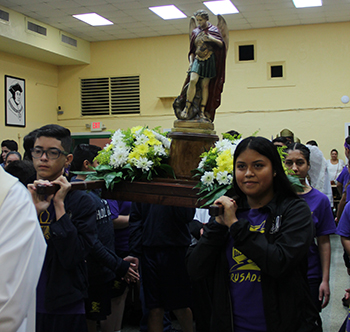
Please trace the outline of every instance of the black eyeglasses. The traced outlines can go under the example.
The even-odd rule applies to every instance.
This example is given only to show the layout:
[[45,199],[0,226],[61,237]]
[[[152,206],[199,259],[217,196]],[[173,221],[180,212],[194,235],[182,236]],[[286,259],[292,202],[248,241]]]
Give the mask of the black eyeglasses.
[[31,149],[31,154],[34,159],[37,159],[42,157],[44,153],[45,153],[48,159],[58,159],[60,156],[62,154],[66,156],[69,154],[65,151],[60,150],[57,148],[50,148],[46,150],[44,150],[41,148],[36,147]]

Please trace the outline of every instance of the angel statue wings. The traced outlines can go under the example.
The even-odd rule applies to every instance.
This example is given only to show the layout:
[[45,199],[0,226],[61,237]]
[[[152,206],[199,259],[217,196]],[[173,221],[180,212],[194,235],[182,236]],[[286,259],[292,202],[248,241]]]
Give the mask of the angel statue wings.
[[221,101],[221,95],[225,79],[225,66],[226,54],[228,47],[228,29],[225,19],[220,15],[218,15],[218,23],[216,27],[209,22],[209,14],[204,10],[198,10],[190,20],[190,40],[189,63],[188,75],[186,79],[180,96],[175,99],[173,106],[176,117],[181,120],[198,120],[201,122],[213,122],[216,110],[219,106]]

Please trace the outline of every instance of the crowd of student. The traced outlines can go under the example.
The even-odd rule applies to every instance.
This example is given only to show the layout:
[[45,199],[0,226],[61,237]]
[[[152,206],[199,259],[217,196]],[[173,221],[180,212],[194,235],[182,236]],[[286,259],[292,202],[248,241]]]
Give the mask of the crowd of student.
[[[15,141],[6,140],[1,143],[3,164],[0,168],[0,179],[4,184],[0,194],[0,265],[6,267],[7,278],[2,279],[0,287],[0,330],[15,331],[32,331],[35,322],[37,332],[86,331],[93,332],[99,329],[103,332],[121,331],[125,302],[130,284],[139,285],[139,297],[143,313],[140,323],[140,332],[174,331],[168,314],[175,314],[183,332],[189,332],[322,331],[322,323],[319,312],[328,305],[330,295],[329,278],[331,251],[329,234],[340,234],[345,251],[344,259],[350,268],[350,209],[346,197],[350,176],[347,164],[341,171],[332,149],[332,160],[327,163],[314,141],[306,145],[295,143],[294,135],[287,129],[273,142],[261,137],[247,137],[240,142],[234,154],[234,198],[223,196],[214,203],[225,207],[222,215],[210,218],[205,210],[102,199],[99,190],[71,190],[71,183],[85,180],[87,171],[96,166],[95,158],[100,148],[90,144],[79,144],[71,154],[71,138],[69,130],[58,125],[46,125],[28,134],[24,139],[25,154],[22,161]],[[285,173],[276,145],[284,145],[285,165],[299,178],[301,186],[295,191]],[[336,218],[332,210],[332,200],[328,190],[336,184],[342,195]],[[11,228],[22,228],[25,222],[30,223],[32,231],[30,238],[22,230],[7,238],[1,230]],[[58,185],[58,191],[53,194],[44,195],[38,192],[38,186],[50,186]],[[346,157],[350,156],[350,136],[344,144]],[[21,186],[9,174],[13,175],[28,187]],[[18,191],[24,198],[20,200],[15,199]],[[12,248],[11,260],[6,246]],[[23,294],[28,294],[28,300],[22,301]],[[335,173],[328,177],[328,167]],[[20,203],[26,205],[17,209]]]

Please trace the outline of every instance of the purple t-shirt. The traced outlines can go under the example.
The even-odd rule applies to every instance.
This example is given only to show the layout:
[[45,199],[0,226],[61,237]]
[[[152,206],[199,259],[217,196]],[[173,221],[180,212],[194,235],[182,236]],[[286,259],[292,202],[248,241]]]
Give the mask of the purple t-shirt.
[[337,234],[344,237],[350,237],[350,204],[346,204],[345,206],[342,214],[337,227],[336,234]]
[[[308,193],[300,195],[300,197],[304,198],[308,205],[310,209],[312,214],[312,218],[315,226],[316,232],[316,237],[332,234],[336,233],[336,227],[330,203],[327,196],[316,189],[312,188]],[[319,250],[315,238],[309,249],[308,256],[308,278],[322,278],[322,268],[320,258]]]
[[344,192],[346,184],[349,182],[350,178],[350,174],[347,166],[345,166],[337,178],[336,181],[342,183],[343,187],[342,189],[343,191]]
[[[255,263],[234,247],[234,241],[231,236],[226,249],[226,255],[229,265],[230,283],[229,285],[233,311],[234,328],[235,332],[251,332],[266,331],[266,324],[263,305],[263,300],[261,284],[261,273],[260,269]],[[247,219],[251,224],[250,231],[264,233],[266,220],[269,213],[262,213],[257,209],[252,209],[243,213],[239,213],[237,217]]]
[[[129,225],[128,227],[121,229],[116,229],[114,230],[115,238],[115,251],[121,253],[129,253],[129,244],[130,230]],[[131,202],[129,201],[124,201],[118,200],[119,210],[119,214],[122,215],[128,215],[130,214]]]
[[[129,236],[130,234],[129,227],[122,229],[114,229],[115,239],[115,250],[117,254],[128,253],[129,251]],[[107,200],[110,207],[111,215],[111,219],[116,219],[120,215],[129,215],[130,212],[131,202],[119,200]]]
[[[53,311],[48,312],[45,307],[45,296],[47,280],[48,277],[47,272],[48,264],[45,258],[41,274],[38,282],[37,289],[36,310],[38,313],[53,314],[85,314],[84,300],[82,299],[78,301],[56,309]],[[49,246],[50,240],[50,223],[56,220],[55,211],[54,206],[52,201],[51,203],[47,210],[46,210],[39,215],[39,222],[44,235],[46,241]]]

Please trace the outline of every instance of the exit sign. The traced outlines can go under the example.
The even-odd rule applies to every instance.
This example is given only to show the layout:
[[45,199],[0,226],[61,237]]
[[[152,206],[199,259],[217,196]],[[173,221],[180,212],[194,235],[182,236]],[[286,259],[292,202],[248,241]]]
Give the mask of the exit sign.
[[91,125],[90,130],[93,131],[102,131],[102,123],[100,122],[92,122]]

